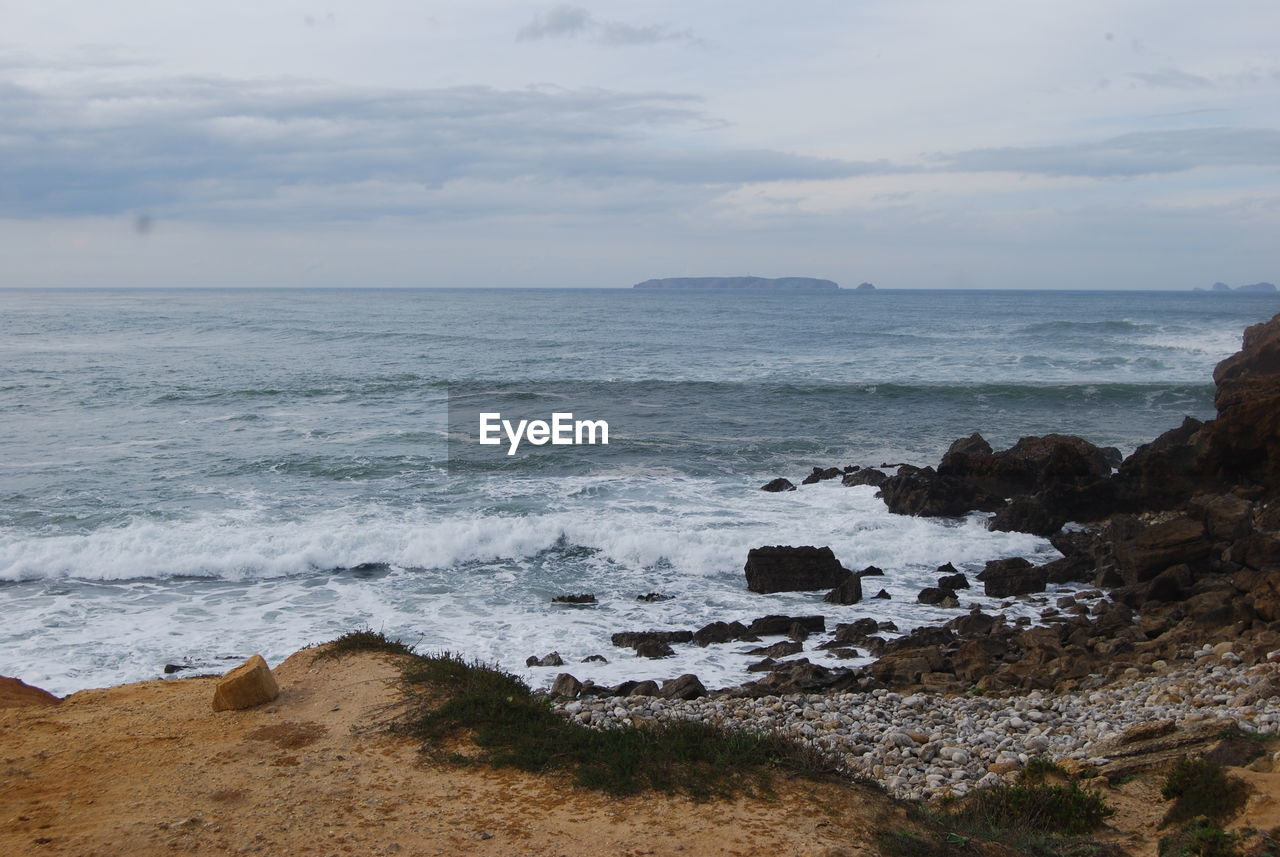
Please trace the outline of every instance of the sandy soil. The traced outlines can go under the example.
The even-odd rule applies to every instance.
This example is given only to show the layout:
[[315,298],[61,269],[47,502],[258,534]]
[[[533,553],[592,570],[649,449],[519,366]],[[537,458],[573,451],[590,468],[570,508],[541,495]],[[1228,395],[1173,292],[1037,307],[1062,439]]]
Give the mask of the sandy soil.
[[616,801],[551,779],[515,773],[437,766],[426,761],[413,742],[386,736],[372,727],[396,699],[394,668],[385,656],[365,654],[317,662],[313,651],[298,652],[274,670],[282,693],[275,702],[249,711],[213,713],[210,706],[215,678],[149,682],[73,694],[59,706],[0,710],[0,855],[126,855],[259,853],[266,855],[776,855],[859,855],[875,853],[865,844],[880,819],[899,812],[873,791],[799,781],[778,783],[775,799],[704,803],[657,795]]

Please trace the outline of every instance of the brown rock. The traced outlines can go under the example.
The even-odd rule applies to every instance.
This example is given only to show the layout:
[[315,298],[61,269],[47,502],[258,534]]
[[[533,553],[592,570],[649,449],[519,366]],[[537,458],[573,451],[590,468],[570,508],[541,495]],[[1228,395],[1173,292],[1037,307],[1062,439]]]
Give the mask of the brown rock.
[[842,585],[853,573],[842,567],[829,547],[799,546],[767,546],[750,549],[744,569],[749,591],[764,594],[787,591],[802,591],[833,588]]
[[211,707],[215,711],[248,709],[273,700],[279,696],[279,688],[269,667],[261,655],[255,654],[239,666],[226,673],[217,683]]
[[54,695],[40,688],[28,685],[18,679],[0,676],[0,708],[40,707],[59,704],[61,700]]

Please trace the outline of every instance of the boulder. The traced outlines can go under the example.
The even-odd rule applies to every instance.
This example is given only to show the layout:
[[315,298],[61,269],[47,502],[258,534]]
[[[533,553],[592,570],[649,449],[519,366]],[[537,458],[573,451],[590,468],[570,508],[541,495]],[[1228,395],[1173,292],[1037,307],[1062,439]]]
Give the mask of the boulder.
[[880,589],[873,598],[885,600],[891,600],[891,595],[884,589]]
[[662,641],[651,640],[642,642],[633,647],[637,656],[652,659],[660,659],[674,656],[675,652],[669,644]]
[[840,565],[829,547],[799,546],[768,546],[750,549],[744,569],[749,591],[764,594],[788,591],[828,590],[843,584],[853,573]]
[[761,486],[761,490],[773,493],[798,490],[795,485],[787,479],[779,477],[772,480]]
[[928,467],[909,471],[904,468],[896,475],[885,480],[878,491],[891,513],[905,515],[939,517],[961,517],[974,510],[993,512],[1004,506],[1004,497],[991,493],[963,479],[942,475]]
[[840,468],[832,467],[826,468],[814,467],[810,475],[805,477],[802,481],[802,484],[813,484],[819,482],[841,477],[845,474]]
[[1244,333],[1241,351],[1217,364],[1213,375],[1217,388],[1215,399],[1217,417],[1210,426],[1206,446],[1205,467],[1228,484],[1257,483],[1273,490],[1280,488],[1280,314],[1269,321],[1249,327]]
[[695,674],[684,674],[676,678],[663,682],[658,695],[666,699],[672,699],[689,700],[701,697],[707,696],[707,690]]
[[16,678],[0,676],[0,709],[9,708],[39,707],[56,705],[62,702],[60,698],[40,688],[28,685]]
[[1044,591],[1046,587],[1044,572],[1022,557],[1015,557],[987,562],[979,577],[983,581],[985,594],[991,597],[1002,598],[1023,594]]
[[568,673],[560,673],[550,687],[550,692],[553,696],[557,696],[567,698],[576,698],[579,694],[582,688],[582,682],[572,675]]
[[841,584],[826,594],[823,599],[825,603],[844,605],[858,604],[862,599],[863,595],[860,575],[855,574],[850,576]]
[[872,468],[867,468],[843,475],[842,485],[849,487],[868,485],[875,487],[880,487],[890,477],[880,470]]
[[635,697],[654,697],[659,695],[660,691],[660,687],[656,681],[650,680],[643,680],[645,681],[634,682],[625,695]]
[[755,637],[765,636],[784,635],[789,633],[794,625],[798,624],[810,632],[825,632],[825,617],[820,615],[804,616],[795,617],[782,615],[770,615],[755,619],[747,627],[747,635]]
[[583,593],[579,594],[567,594],[554,596],[551,603],[556,603],[580,605],[593,604],[597,603],[595,595],[588,593]]
[[683,643],[692,642],[694,638],[693,631],[645,631],[641,632],[621,632],[611,635],[611,643],[616,647],[630,647],[634,648],[640,644],[648,642],[675,643]]
[[220,678],[216,684],[212,701],[212,709],[216,711],[248,709],[276,699],[280,692],[275,679],[262,655],[255,654]]
[[786,641],[782,641],[766,647],[758,647],[751,650],[746,653],[748,655],[757,656],[761,656],[774,659],[786,657],[790,655],[795,654],[803,650],[803,646],[800,642]]
[[724,643],[739,639],[747,632],[747,628],[740,622],[731,622],[715,621],[699,629],[693,633],[692,641],[702,648],[710,644],[717,643]]
[[950,589],[935,587],[927,587],[920,591],[917,598],[918,603],[933,605],[943,605],[949,598],[953,603],[958,599],[955,591]]
[[561,666],[565,664],[558,652],[552,652],[541,657],[531,656],[526,659],[526,666],[531,667],[540,667]]
[[955,590],[960,589],[969,589],[971,586],[966,576],[962,573],[956,572],[956,573],[939,577],[938,584],[938,588]]
[[885,572],[878,567],[872,565],[866,567],[857,573],[858,577],[875,576],[884,576]]

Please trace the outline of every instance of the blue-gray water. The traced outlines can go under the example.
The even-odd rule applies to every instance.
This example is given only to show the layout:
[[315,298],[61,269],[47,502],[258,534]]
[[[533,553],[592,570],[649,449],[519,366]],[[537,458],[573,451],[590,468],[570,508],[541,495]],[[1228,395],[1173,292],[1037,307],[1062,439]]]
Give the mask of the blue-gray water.
[[[1127,452],[1189,415],[1212,416],[1212,366],[1239,347],[1241,330],[1280,311],[1277,296],[1179,293],[925,292],[754,294],[555,290],[415,291],[0,291],[0,612],[0,671],[60,691],[155,676],[164,663],[264,653],[272,660],[358,624],[500,662],[540,683],[552,676],[523,669],[524,657],[558,649],[568,662],[602,652],[612,663],[570,667],[581,678],[662,677],[693,670],[714,684],[736,681],[748,659],[734,646],[685,651],[669,662],[638,661],[607,643],[613,630],[697,627],[707,621],[817,608],[811,595],[752,596],[743,591],[741,566],[748,548],[762,543],[830,544],[846,566],[880,565],[893,602],[826,609],[832,622],[877,612],[909,627],[943,612],[914,604],[914,593],[947,561],[973,569],[997,555],[1051,555],[1042,539],[986,532],[980,520],[928,521],[890,517],[870,489],[825,484],[778,496],[756,490],[776,474],[798,480],[813,464],[933,463],[953,438],[979,430],[999,448],[1026,434],[1066,431]],[[605,398],[628,406],[610,446],[567,454],[547,446],[508,460],[447,467],[447,398],[528,388],[583,415]],[[601,599],[594,609],[552,607],[551,595],[587,591]],[[635,594],[657,590],[677,596],[659,604],[636,603]]]

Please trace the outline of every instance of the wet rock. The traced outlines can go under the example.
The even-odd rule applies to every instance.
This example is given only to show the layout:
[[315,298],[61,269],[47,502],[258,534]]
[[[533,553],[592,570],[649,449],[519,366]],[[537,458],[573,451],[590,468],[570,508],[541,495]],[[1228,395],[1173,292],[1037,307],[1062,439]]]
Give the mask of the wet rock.
[[826,594],[823,599],[824,602],[842,605],[851,605],[861,602],[863,594],[860,575],[855,574],[849,576],[845,581]]
[[920,591],[917,598],[918,603],[933,605],[939,605],[944,603],[948,599],[953,602],[957,600],[955,590],[947,589],[936,587],[927,587]]
[[750,549],[744,569],[749,590],[761,594],[789,591],[803,591],[834,588],[845,582],[853,573],[840,565],[829,547],[800,546],[769,546]]
[[971,586],[966,576],[962,573],[956,573],[939,577],[938,582],[938,588],[953,590],[970,588]]
[[991,616],[981,612],[973,612],[963,616],[959,617],[948,622],[945,627],[953,631],[961,637],[973,637],[989,634],[996,625],[996,620]]
[[582,659],[581,663],[591,663],[595,662],[608,664],[607,658],[599,654],[593,654]]
[[669,595],[656,592],[651,592],[637,596],[636,601],[649,602],[649,603],[665,601],[674,599],[674,596]]
[[554,596],[551,603],[575,604],[579,605],[596,603],[596,599],[595,594],[585,593],[579,594],[567,594]]
[[1023,594],[1044,591],[1046,587],[1044,573],[1020,556],[1007,559],[988,561],[979,576],[983,583],[985,594],[991,597],[1002,598]]
[[785,635],[795,623],[800,625],[810,632],[825,632],[825,617],[820,615],[801,616],[769,615],[753,620],[747,627],[747,634],[760,637],[765,636]]
[[693,631],[643,631],[641,632],[621,632],[613,634],[610,639],[613,646],[624,648],[629,647],[634,648],[643,643],[653,642],[670,643],[685,643],[693,641]]
[[531,656],[526,659],[526,666],[531,667],[540,667],[561,666],[565,664],[558,652],[552,652],[541,657]]
[[637,656],[652,659],[660,659],[674,656],[675,652],[668,643],[661,641],[651,641],[640,642],[634,648]]
[[770,658],[782,658],[799,652],[803,650],[803,644],[791,641],[784,641],[765,647],[758,647],[748,651],[746,654],[754,656],[762,656]]
[[879,469],[867,468],[855,472],[846,474],[842,479],[842,485],[849,487],[868,485],[879,488],[890,477]]
[[858,577],[877,576],[884,576],[885,572],[880,568],[872,565],[866,567],[857,573]]
[[798,490],[790,480],[780,477],[772,480],[761,486],[761,490],[774,493]]
[[836,478],[843,476],[843,472],[840,468],[832,467],[826,468],[814,467],[811,473],[802,480],[802,484],[811,484]]
[[941,476],[931,468],[926,468],[898,474],[885,480],[878,491],[891,513],[905,515],[939,517],[961,517],[974,510],[993,512],[1004,506],[1004,498],[981,489],[959,478]]
[[873,598],[887,600],[891,599],[891,595],[885,590],[881,588]]
[[801,643],[808,639],[811,632],[806,626],[798,622],[793,622],[787,633],[787,637],[791,640],[797,643]]
[[655,697],[660,695],[660,687],[657,682],[650,680],[634,682],[634,686],[629,689],[626,695],[632,697]]
[[740,622],[733,622],[715,621],[699,629],[693,634],[692,641],[702,647],[717,643],[724,643],[737,640],[747,633],[747,627]]

